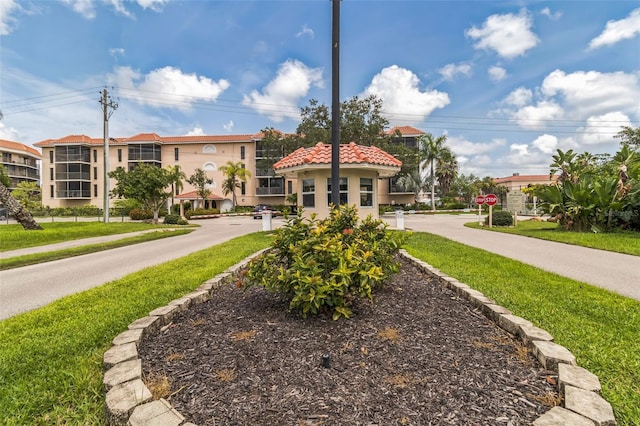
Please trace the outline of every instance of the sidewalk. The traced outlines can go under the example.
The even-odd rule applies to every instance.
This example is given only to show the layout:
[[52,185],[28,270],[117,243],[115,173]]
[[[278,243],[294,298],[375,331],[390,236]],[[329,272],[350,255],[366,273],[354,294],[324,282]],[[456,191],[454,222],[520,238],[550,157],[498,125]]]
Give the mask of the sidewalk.
[[[477,215],[404,215],[405,229],[420,232],[429,232],[474,247],[517,260],[560,275],[600,287],[630,298],[640,300],[640,256],[635,256],[588,248],[515,235],[476,229],[465,227],[465,223],[477,221]],[[392,227],[396,225],[395,217],[385,217],[384,220]]]

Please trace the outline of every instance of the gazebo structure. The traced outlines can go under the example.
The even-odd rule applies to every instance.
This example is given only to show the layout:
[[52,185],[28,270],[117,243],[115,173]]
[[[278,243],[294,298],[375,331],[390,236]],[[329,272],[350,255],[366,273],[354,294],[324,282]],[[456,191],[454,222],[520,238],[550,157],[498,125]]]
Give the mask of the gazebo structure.
[[219,208],[222,212],[222,204],[225,199],[222,197],[211,192],[204,201],[204,204],[201,204],[203,200],[197,193],[197,191],[189,191],[191,192],[182,193],[174,197],[175,200],[179,201],[180,205],[180,216],[184,217],[184,202],[189,201],[193,209],[200,207],[205,208]]
[[[356,205],[359,217],[363,218],[369,215],[378,218],[378,179],[391,177],[399,172],[402,164],[397,158],[379,148],[372,146],[363,146],[352,143],[340,145],[340,174],[339,183],[341,204]],[[273,167],[277,174],[297,180],[297,189],[298,205],[302,205],[305,217],[315,213],[320,219],[329,216],[332,186],[331,171],[332,145],[320,142],[314,146],[307,148],[300,148],[276,163]]]

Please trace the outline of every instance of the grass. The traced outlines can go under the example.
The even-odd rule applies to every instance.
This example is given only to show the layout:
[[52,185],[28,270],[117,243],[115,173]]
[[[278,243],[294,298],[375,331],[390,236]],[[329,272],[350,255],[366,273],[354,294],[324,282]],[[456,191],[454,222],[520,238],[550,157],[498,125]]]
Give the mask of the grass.
[[599,233],[566,231],[554,223],[543,221],[539,221],[526,220],[524,221],[519,221],[516,227],[494,227],[490,228],[482,226],[475,222],[465,224],[465,226],[477,229],[521,235],[541,239],[615,252],[633,255],[640,256],[640,232],[634,232]]
[[60,222],[56,223],[40,223],[44,229],[40,231],[26,231],[18,224],[4,225],[0,226],[0,251],[7,251],[36,246],[78,239],[149,230],[156,228],[175,228],[175,225],[156,225],[137,222],[109,223],[97,222]]
[[193,231],[193,228],[185,229],[159,229],[155,231],[142,234],[113,241],[87,245],[40,253],[35,253],[3,259],[0,259],[0,271],[56,260],[82,255],[144,242],[187,234]]
[[105,424],[102,357],[114,337],[126,329],[131,322],[146,315],[152,310],[195,289],[202,283],[258,250],[267,246],[272,241],[265,233],[253,233],[158,266],[149,268],[96,288],[61,299],[43,308],[0,321],[0,406],[3,425],[47,424],[98,425]]
[[[156,308],[195,289],[203,282],[254,252],[269,245],[271,238],[266,233],[254,233],[158,266],[152,267],[88,291],[64,298],[45,307],[0,322],[0,404],[4,425],[57,424],[79,425],[104,424],[104,391],[102,385],[102,358],[115,336],[126,329],[127,325]],[[612,404],[619,424],[625,426],[640,424],[640,302],[493,254],[426,233],[413,233],[407,244],[407,251],[487,295],[514,312],[550,332],[558,343],[568,348],[577,358],[578,364],[597,374],[602,383],[604,397]]]
[[517,315],[527,319],[551,333],[557,343],[567,348],[576,356],[578,364],[597,375],[601,380],[604,398],[612,404],[619,425],[640,425],[640,302],[613,293],[587,284],[562,277],[510,259],[448,240],[431,234],[414,233],[407,242],[407,251],[453,277],[480,291]]

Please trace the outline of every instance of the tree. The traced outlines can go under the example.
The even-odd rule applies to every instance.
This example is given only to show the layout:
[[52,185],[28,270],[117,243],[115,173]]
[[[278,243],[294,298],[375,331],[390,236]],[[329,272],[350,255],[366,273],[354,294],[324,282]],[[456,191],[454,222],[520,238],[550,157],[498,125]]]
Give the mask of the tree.
[[228,162],[223,166],[220,169],[226,177],[222,184],[222,190],[225,195],[232,193],[232,207],[235,209],[237,202],[235,190],[240,187],[240,182],[246,182],[247,179],[251,177],[251,173],[243,167],[241,162],[226,161]]
[[109,176],[117,181],[115,188],[111,192],[112,195],[119,198],[125,198],[139,201],[143,208],[153,211],[153,222],[158,224],[159,210],[163,205],[171,196],[171,192],[166,190],[171,184],[173,179],[169,170],[139,162],[132,170],[128,171],[121,167],[109,172]]
[[25,208],[22,205],[19,201],[14,198],[8,188],[11,184],[11,178],[4,172],[4,167],[0,164],[0,203],[6,207],[7,209],[23,227],[26,230],[41,230],[43,229],[34,219],[29,211]]
[[40,188],[36,182],[31,182],[24,181],[18,183],[15,188],[12,192],[12,196],[17,200],[28,210],[33,210],[42,207],[41,198],[41,192]]
[[421,160],[420,165],[429,164],[430,168],[429,177],[431,181],[431,206],[433,211],[436,211],[435,202],[435,193],[436,177],[435,168],[436,162],[442,157],[447,137],[445,134],[435,138],[432,134],[428,133],[419,137],[419,145]]
[[437,159],[436,168],[436,177],[442,196],[448,195],[451,189],[453,182],[457,176],[458,172],[458,164],[455,156],[447,146],[443,148],[440,158]]
[[419,207],[419,194],[424,191],[428,190],[430,186],[431,180],[427,175],[422,174],[418,168],[414,168],[413,170],[399,177],[396,183],[406,191],[414,192],[415,207],[417,211]]
[[183,181],[187,178],[185,173],[181,169],[180,165],[173,166],[168,166],[167,168],[169,171],[172,180],[171,185],[171,207],[175,206],[174,205],[174,195],[182,191],[183,187]]
[[453,181],[450,189],[450,193],[455,194],[455,197],[462,200],[467,206],[471,206],[474,200],[475,195],[478,195],[478,189],[476,185],[478,178],[472,174],[468,176],[463,174],[455,177]]
[[204,208],[205,201],[212,192],[206,186],[213,183],[213,179],[207,177],[206,172],[198,167],[193,174],[186,181],[196,188],[196,192],[198,196],[202,199],[202,205]]
[[617,133],[614,137],[620,139],[623,145],[627,145],[631,148],[636,149],[640,149],[640,127],[633,128],[628,126],[622,126],[622,130]]

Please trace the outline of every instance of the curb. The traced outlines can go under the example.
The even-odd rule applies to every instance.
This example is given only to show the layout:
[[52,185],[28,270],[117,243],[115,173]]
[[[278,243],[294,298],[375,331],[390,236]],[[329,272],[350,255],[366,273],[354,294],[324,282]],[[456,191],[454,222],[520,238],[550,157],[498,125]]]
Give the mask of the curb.
[[[160,330],[171,322],[176,313],[188,309],[191,304],[209,301],[216,288],[232,282],[250,261],[269,249],[265,249],[250,256],[204,283],[192,292],[150,312],[148,316],[139,319],[130,324],[127,329],[113,339],[113,346],[105,352],[103,359],[104,369],[103,383],[106,394],[105,408],[107,425],[122,425],[139,426],[153,424],[184,426],[196,426],[188,421],[164,399],[153,401],[151,393],[142,381],[142,369],[137,350],[142,337]],[[576,364],[575,356],[565,348],[553,342],[553,336],[524,319],[516,316],[481,293],[445,274],[425,262],[410,255],[403,249],[399,253],[422,271],[438,277],[441,283],[459,297],[468,301],[497,325],[521,340],[531,351],[544,368],[558,373],[558,389],[563,398],[564,406],[554,407],[533,422],[534,426],[570,425],[582,426],[602,425],[607,426],[617,424],[610,404],[600,396],[601,388],[598,377]]]

